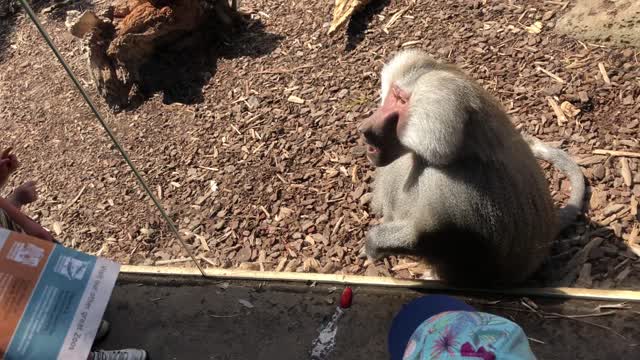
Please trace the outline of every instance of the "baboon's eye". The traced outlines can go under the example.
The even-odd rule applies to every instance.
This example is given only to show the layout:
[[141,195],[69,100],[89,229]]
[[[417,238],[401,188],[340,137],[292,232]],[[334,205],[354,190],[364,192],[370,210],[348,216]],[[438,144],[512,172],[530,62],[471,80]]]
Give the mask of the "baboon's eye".
[[397,85],[393,87],[392,92],[394,97],[403,105],[407,103],[408,99],[408,95],[405,91],[401,89],[397,86]]

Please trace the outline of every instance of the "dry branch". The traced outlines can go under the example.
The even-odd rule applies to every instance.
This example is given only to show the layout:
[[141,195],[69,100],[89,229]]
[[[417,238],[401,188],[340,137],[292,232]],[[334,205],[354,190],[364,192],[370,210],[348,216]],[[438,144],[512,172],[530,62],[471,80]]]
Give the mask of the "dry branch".
[[564,113],[554,99],[550,97],[546,97],[549,104],[553,110],[557,118],[558,125],[561,126],[568,122],[568,121]]
[[596,149],[592,151],[592,153],[598,155],[605,155],[623,157],[627,157],[640,158],[640,153],[636,152],[621,151],[609,150],[600,149]]
[[562,84],[566,83],[565,82],[563,79],[549,71],[539,66],[536,69],[544,73],[556,81]]
[[609,78],[605,67],[603,63],[599,61],[598,66],[599,70],[602,76],[605,83],[609,85],[611,82]]

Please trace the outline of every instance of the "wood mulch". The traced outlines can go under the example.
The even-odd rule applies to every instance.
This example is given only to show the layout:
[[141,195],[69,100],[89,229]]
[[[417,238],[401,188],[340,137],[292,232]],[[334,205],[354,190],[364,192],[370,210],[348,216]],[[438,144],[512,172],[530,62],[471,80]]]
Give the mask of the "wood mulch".
[[[42,15],[47,1],[37,9],[46,29],[102,110],[135,163],[182,230],[203,266],[284,271],[360,274],[414,279],[428,270],[413,258],[391,257],[370,265],[357,258],[367,228],[377,222],[367,208],[373,169],[368,164],[355,127],[376,105],[381,64],[396,50],[410,46],[424,48],[439,59],[457,63],[500,99],[520,129],[566,150],[581,163],[591,189],[587,214],[557,240],[550,262],[539,277],[557,280],[556,284],[601,288],[639,288],[640,277],[637,245],[627,246],[640,238],[638,212],[640,193],[640,68],[637,51],[586,43],[553,33],[554,23],[566,9],[561,1],[520,1],[512,7],[503,1],[405,1],[375,2],[353,19],[347,30],[327,37],[333,2],[243,0],[242,7],[253,19],[246,32],[211,44],[189,44],[169,49],[146,69],[148,98],[126,112],[110,113],[91,83],[80,41],[65,31],[64,11],[105,7],[103,2],[70,1]],[[10,185],[30,179],[37,180],[41,197],[26,210],[70,246],[128,264],[193,266],[158,214],[25,14],[0,20],[0,147],[13,146],[23,165]],[[565,200],[570,186],[562,175],[541,162],[550,179],[550,188],[559,205]]]

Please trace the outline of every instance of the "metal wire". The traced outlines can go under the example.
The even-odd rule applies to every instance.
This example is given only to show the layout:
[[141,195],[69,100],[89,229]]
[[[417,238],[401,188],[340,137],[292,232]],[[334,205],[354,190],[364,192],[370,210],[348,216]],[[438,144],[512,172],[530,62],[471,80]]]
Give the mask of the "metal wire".
[[19,0],[22,6],[53,52],[63,67],[102,126],[118,151],[119,151],[126,162],[147,194],[152,200],[154,204],[159,211],[182,246],[199,270],[203,277],[206,277],[206,274],[189,248],[181,237],[177,228],[153,193],[149,188],[137,169],[130,159],[128,155],[116,138],[108,125],[93,103],[84,89],[56,47],[39,21],[31,8],[25,0]]

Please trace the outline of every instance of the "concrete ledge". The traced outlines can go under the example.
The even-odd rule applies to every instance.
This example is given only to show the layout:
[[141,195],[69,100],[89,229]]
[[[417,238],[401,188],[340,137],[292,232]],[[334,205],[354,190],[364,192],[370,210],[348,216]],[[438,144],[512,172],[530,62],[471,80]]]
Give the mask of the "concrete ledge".
[[[97,347],[102,349],[145,348],[153,360],[199,359],[220,360],[253,359],[258,360],[292,360],[309,359],[313,341],[319,334],[319,327],[327,322],[335,311],[340,294],[340,285],[318,283],[313,287],[307,282],[226,279],[210,277],[204,278],[195,271],[179,271],[183,275],[170,275],[168,269],[147,268],[152,274],[121,274],[105,315],[112,327],[110,333]],[[523,328],[538,359],[616,360],[637,358],[637,340],[640,336],[636,313],[640,305],[633,303],[626,310],[596,311],[597,306],[610,303],[586,300],[528,297],[537,305],[535,310],[526,308],[516,296],[478,296],[466,295],[457,297],[482,311],[496,314],[512,320]],[[336,336],[336,346],[329,359],[354,360],[388,359],[387,336],[393,319],[403,305],[414,299],[437,291],[365,285],[354,287],[354,302],[340,321]],[[238,300],[245,300],[252,304],[249,308]],[[294,274],[303,279],[308,274]],[[344,282],[352,277],[343,277]]]
[[[533,296],[559,298],[640,302],[640,291],[622,290],[588,289],[582,288],[524,288],[502,289],[485,289],[455,288],[447,286],[437,281],[421,280],[403,280],[386,277],[374,277],[354,275],[343,275],[331,274],[255,271],[235,269],[227,269],[209,268],[204,270],[208,278],[245,280],[306,282],[329,283],[349,285],[362,285],[433,290],[469,294],[473,293],[482,294],[495,294],[517,296]],[[125,265],[121,267],[121,272],[127,274],[139,274],[165,276],[203,277],[197,268],[146,266],[135,266]]]

